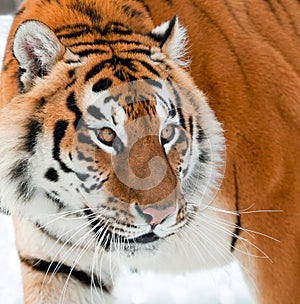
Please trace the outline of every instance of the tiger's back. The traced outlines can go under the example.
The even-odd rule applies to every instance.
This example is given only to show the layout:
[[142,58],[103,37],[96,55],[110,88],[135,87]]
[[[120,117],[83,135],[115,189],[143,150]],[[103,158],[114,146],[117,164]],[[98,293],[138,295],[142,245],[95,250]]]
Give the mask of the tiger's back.
[[[79,112],[84,112],[87,102],[80,104],[79,100],[86,97],[84,89],[87,84],[93,86],[93,92],[97,93],[121,86],[125,83],[143,79],[171,80],[192,92],[196,90],[191,78],[182,68],[182,50],[176,51],[176,44],[182,45],[184,37],[168,41],[164,47],[159,40],[168,34],[165,26],[155,32],[154,27],[176,15],[187,28],[189,40],[189,54],[192,58],[191,73],[196,85],[205,93],[218,121],[222,123],[226,140],[226,167],[222,184],[212,204],[216,208],[229,211],[227,215],[215,215],[218,220],[226,226],[218,238],[213,234],[209,235],[221,249],[217,261],[223,254],[227,263],[233,253],[247,270],[246,279],[254,277],[254,293],[261,303],[293,303],[293,299],[299,298],[299,255],[297,246],[299,242],[300,138],[300,62],[299,58],[300,42],[300,13],[299,4],[296,0],[274,1],[216,1],[212,4],[207,1],[118,1],[85,1],[61,0],[57,1],[26,1],[17,14],[10,33],[2,70],[0,103],[2,108],[18,95],[16,105],[7,106],[26,125],[27,113],[34,113],[34,123],[20,133],[29,138],[38,137],[39,130],[46,126],[54,135],[58,123],[73,118],[61,137],[60,150],[69,151],[74,134],[69,125],[79,121]],[[52,64],[56,68],[55,72],[41,69],[36,76],[43,80],[35,82],[18,63],[12,52],[15,33],[23,20],[37,20],[48,26],[55,34],[60,46]],[[164,189],[176,188],[177,183],[173,173],[181,157],[166,149],[171,164],[167,177],[155,191],[144,192],[132,191],[118,182],[120,176],[114,177],[114,183],[106,188],[123,202],[138,198],[148,206],[164,197]],[[192,117],[193,105],[180,101],[190,110],[179,119],[186,122],[192,121],[186,129],[191,142],[196,140],[195,132],[201,118]],[[208,152],[205,141],[197,143],[204,147],[198,158],[203,166],[205,155],[219,153],[221,139],[213,139],[220,130],[214,125],[207,142],[213,143],[216,151]],[[128,113],[147,113],[155,116],[154,104],[149,102],[144,109],[143,103],[128,109]],[[146,178],[149,170],[137,162],[135,172],[141,178]],[[157,145],[143,141],[143,155],[156,149]],[[57,178],[54,167],[55,171],[47,170],[50,180]],[[127,213],[127,204],[121,206],[119,212]],[[24,101],[24,113],[18,113],[18,109]],[[267,256],[272,262],[262,259],[250,256]],[[136,160],[143,157],[133,149]],[[98,159],[109,159],[102,152]],[[181,155],[185,149],[180,147],[176,150]],[[28,141],[29,145],[36,145],[35,139]],[[101,171],[111,170],[102,164]],[[155,154],[149,153],[146,163]],[[131,225],[132,217],[125,217]],[[19,136],[17,130],[10,136]],[[262,234],[279,241],[264,238]],[[19,171],[18,178],[25,178]],[[66,69],[63,64],[73,65]],[[58,97],[62,102],[54,103]],[[204,130],[210,130],[208,123]]]

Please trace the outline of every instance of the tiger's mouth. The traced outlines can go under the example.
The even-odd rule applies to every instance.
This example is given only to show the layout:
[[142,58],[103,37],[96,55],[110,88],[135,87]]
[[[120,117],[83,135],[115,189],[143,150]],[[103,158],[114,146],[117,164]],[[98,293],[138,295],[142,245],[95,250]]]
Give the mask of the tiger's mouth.
[[132,244],[146,244],[154,242],[162,238],[160,237],[153,232],[149,232],[149,233],[144,234],[135,238],[127,239],[127,243]]
[[[88,216],[91,226],[96,236],[97,242],[101,244],[102,247],[106,250],[111,250],[114,248],[118,250],[121,249],[126,251],[130,250],[136,246],[140,245],[140,246],[148,244],[153,244],[158,241],[164,239],[169,236],[161,237],[154,232],[153,228],[149,231],[145,233],[135,237],[131,235],[132,236],[125,236],[124,234],[125,230],[116,229],[112,224],[108,225],[108,221],[105,221],[106,224],[102,224],[105,222],[98,218],[97,214],[89,210],[85,210],[85,212]],[[116,230],[124,232],[120,235]]]

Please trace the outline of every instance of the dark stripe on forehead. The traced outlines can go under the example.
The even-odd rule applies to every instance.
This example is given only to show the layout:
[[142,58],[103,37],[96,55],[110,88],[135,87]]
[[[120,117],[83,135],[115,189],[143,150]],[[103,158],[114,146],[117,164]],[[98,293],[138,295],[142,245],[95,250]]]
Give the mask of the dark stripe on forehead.
[[86,74],[85,81],[87,81],[89,80],[96,75],[102,71],[105,67],[109,67],[111,64],[111,59],[107,59],[109,60],[105,60],[95,66]]
[[61,160],[60,155],[61,151],[60,146],[62,140],[65,135],[66,130],[68,126],[68,122],[63,120],[59,120],[56,124],[54,130],[54,135],[53,133],[54,139],[54,145],[52,153],[53,154],[53,158],[59,163],[62,170],[67,173],[73,172],[73,170],[67,167],[67,165]]
[[61,34],[57,35],[57,38],[60,39],[68,39],[77,38],[84,35],[91,33],[91,32],[88,28],[87,30],[83,30],[75,32],[73,32],[65,34]]
[[125,52],[129,54],[139,54],[147,56],[150,56],[151,55],[151,51],[148,49],[137,48],[135,49],[131,49],[120,51],[122,53],[124,52],[125,54]]
[[131,45],[135,45],[139,46],[144,44],[142,42],[122,39],[110,40],[102,39],[100,40],[98,39],[92,42],[77,42],[73,44],[70,44],[69,47],[88,46],[92,46],[107,45],[111,45],[120,43],[121,44]]
[[75,54],[81,57],[83,57],[87,56],[91,54],[99,54],[97,55],[107,54],[108,52],[107,50],[93,49],[89,49],[85,50],[79,51],[74,51]]
[[88,17],[89,18],[91,22],[95,22],[99,23],[102,19],[102,17],[98,12],[97,8],[94,6],[92,2],[89,3],[85,1],[75,1],[68,5],[69,8],[78,12],[78,13]]
[[139,17],[143,17],[144,15],[144,13],[129,5],[122,5],[122,8],[125,14],[130,15],[131,18],[132,16],[132,18],[137,16]]
[[110,33],[125,35],[129,35],[132,34],[132,30],[130,29],[125,25],[119,22],[109,22],[101,33],[102,35],[106,35]]
[[67,25],[54,29],[54,31],[57,35],[58,34],[63,31],[73,31],[74,29],[78,29],[85,30],[89,29],[90,26],[87,24],[82,23],[79,23],[75,24],[71,24]]
[[130,73],[126,72],[122,69],[117,70],[114,74],[114,76],[120,80],[120,81],[125,82],[131,82],[139,79],[137,79],[137,78]]

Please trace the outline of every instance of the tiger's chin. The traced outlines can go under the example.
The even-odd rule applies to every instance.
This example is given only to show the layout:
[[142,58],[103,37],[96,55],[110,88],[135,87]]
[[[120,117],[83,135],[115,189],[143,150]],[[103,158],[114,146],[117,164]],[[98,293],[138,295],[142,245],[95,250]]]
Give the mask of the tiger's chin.
[[170,234],[164,236],[160,236],[151,230],[150,232],[138,236],[133,238],[113,237],[114,240],[111,241],[109,248],[106,248],[107,251],[118,251],[122,255],[126,257],[133,257],[137,255],[143,256],[145,253],[148,257],[148,254],[154,255],[160,248],[163,243],[170,237],[175,234],[174,232],[168,233]]
[[149,254],[154,255],[159,249],[161,245],[164,241],[164,238],[159,237],[159,236],[152,232],[139,236],[135,238],[129,239],[118,244],[114,244],[116,250],[120,250],[118,251],[127,258],[136,257],[137,255],[142,256],[146,254],[148,256]]

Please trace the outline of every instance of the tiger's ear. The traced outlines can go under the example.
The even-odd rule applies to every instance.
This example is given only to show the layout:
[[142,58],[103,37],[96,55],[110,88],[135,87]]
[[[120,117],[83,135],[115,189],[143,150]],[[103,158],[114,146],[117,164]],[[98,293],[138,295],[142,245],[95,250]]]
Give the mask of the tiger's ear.
[[179,24],[177,16],[174,16],[170,21],[166,22],[155,28],[150,32],[150,36],[160,43],[160,46],[163,52],[168,55],[168,57],[174,61],[181,66],[188,66],[189,62],[183,59],[186,54],[187,37],[186,30],[183,26]]
[[22,71],[22,78],[34,80],[37,77],[42,77],[48,74],[56,61],[60,57],[65,53],[65,49],[59,41],[52,30],[42,23],[38,21],[24,21],[18,28],[13,39],[13,53],[19,64],[19,67]]

